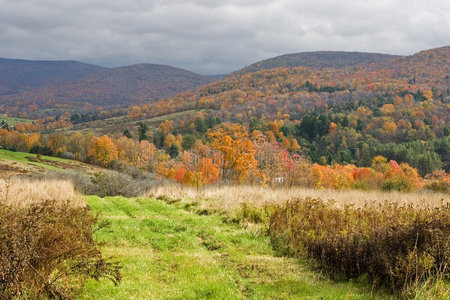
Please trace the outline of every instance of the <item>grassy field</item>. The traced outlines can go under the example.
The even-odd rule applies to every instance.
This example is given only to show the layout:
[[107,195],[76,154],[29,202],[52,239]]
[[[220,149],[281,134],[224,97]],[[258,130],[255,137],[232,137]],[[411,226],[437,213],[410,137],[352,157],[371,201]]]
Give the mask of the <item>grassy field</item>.
[[45,159],[46,160],[57,162],[63,162],[67,161],[67,160],[60,158],[46,156],[42,156],[43,161],[42,162],[32,161],[28,160],[27,157],[36,157],[36,154],[33,154],[21,152],[16,152],[0,149],[0,160],[6,160],[24,163],[30,164],[50,170],[62,170],[62,168],[57,167],[50,164],[45,163]]
[[[280,203],[293,197],[315,196],[325,200],[333,198],[343,205],[358,196],[367,200],[406,198],[410,201],[419,204],[424,202],[426,194],[365,193],[361,196],[354,191],[333,192],[302,189],[287,190],[250,187],[216,187],[199,191],[174,185],[156,188],[141,198],[82,196],[74,188],[72,182],[56,179],[39,181],[15,179],[0,180],[0,199],[6,199],[8,204],[26,204],[51,200],[57,205],[66,199],[76,206],[83,206],[87,203],[94,214],[100,214],[100,222],[109,225],[94,231],[94,237],[100,246],[103,256],[110,257],[122,266],[122,281],[117,287],[109,280],[89,280],[83,290],[76,298],[85,299],[395,299],[393,295],[383,290],[374,289],[367,277],[345,281],[333,281],[303,257],[289,258],[275,250],[268,234],[263,205],[267,199]],[[422,289],[417,291],[415,299],[448,299],[449,288],[448,281],[441,280],[431,283],[432,291]],[[262,213],[257,225],[251,216],[244,216],[247,206],[249,213]],[[430,196],[429,203],[438,205],[438,201]]]
[[[104,172],[105,169],[98,166],[81,162],[80,161],[47,156],[42,156],[38,161],[36,154],[9,151],[0,149],[0,178],[7,178],[14,175],[25,174],[42,173],[46,171],[68,171],[86,174],[94,174],[100,172]],[[28,157],[33,158],[29,161]]]
[[269,238],[255,230],[245,229],[236,224],[227,224],[217,215],[202,215],[194,214],[186,210],[183,203],[171,204],[149,198],[129,199],[121,197],[103,198],[88,196],[87,201],[93,211],[101,213],[102,218],[110,222],[109,227],[97,231],[95,235],[96,240],[103,244],[101,252],[121,262],[123,280],[116,288],[111,282],[104,280],[88,282],[80,298],[87,299],[350,299],[386,299],[391,297],[381,292],[371,294],[369,284],[357,282],[332,282],[320,274],[311,270],[306,264],[294,259],[278,256],[271,248]]
[[3,121],[5,121],[10,126],[14,125],[18,123],[31,123],[37,120],[28,119],[18,118],[16,117],[0,116],[0,122]]

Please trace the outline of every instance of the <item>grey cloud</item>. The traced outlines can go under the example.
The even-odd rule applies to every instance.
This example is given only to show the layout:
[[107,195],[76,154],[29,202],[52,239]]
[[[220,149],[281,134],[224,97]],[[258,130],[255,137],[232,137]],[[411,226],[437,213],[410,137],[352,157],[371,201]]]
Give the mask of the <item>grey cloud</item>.
[[220,0],[123,0],[119,1],[101,0],[0,0],[0,57],[39,59],[74,59],[107,66],[117,66],[144,62],[169,64],[205,74],[224,73],[272,56],[301,51],[328,50],[366,51],[399,54],[410,54],[421,50],[450,44],[450,2],[446,0],[372,0],[350,1],[328,0]]

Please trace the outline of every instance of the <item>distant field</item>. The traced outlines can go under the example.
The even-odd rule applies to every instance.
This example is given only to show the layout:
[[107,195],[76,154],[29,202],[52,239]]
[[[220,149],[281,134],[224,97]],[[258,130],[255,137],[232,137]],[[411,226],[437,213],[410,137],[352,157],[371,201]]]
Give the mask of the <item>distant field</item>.
[[[46,169],[53,170],[62,170],[62,168],[56,167],[52,165],[48,164],[44,162],[31,161],[26,158],[29,157],[36,157],[36,154],[33,154],[21,152],[17,152],[9,151],[1,149],[0,152],[0,160],[7,160],[25,163],[35,165]],[[51,161],[60,162],[65,162],[66,160],[59,158],[52,157],[46,156],[42,156],[42,159]]]
[[[5,178],[19,174],[41,172],[46,170],[59,171],[74,171],[82,173],[91,174],[103,171],[103,169],[97,166],[84,163],[74,160],[65,159],[56,157],[42,156],[40,160],[36,160],[36,154],[9,151],[0,149],[0,177]],[[27,157],[34,158],[30,161]]]
[[14,125],[18,123],[31,123],[37,120],[27,119],[19,118],[15,117],[1,116],[0,114],[0,122],[3,121],[4,121],[10,125],[10,126]]
[[112,136],[122,135],[123,131],[126,129],[130,130],[131,132],[135,131],[137,135],[138,122],[144,122],[152,126],[158,126],[162,122],[166,120],[172,120],[184,116],[188,116],[198,111],[194,110],[187,110],[189,111],[178,112],[174,113],[147,119],[137,120],[130,120],[128,116],[123,116],[88,122],[77,124],[69,128],[63,129],[60,131],[75,132],[80,132],[84,133],[88,132],[92,132],[99,135],[106,134]]

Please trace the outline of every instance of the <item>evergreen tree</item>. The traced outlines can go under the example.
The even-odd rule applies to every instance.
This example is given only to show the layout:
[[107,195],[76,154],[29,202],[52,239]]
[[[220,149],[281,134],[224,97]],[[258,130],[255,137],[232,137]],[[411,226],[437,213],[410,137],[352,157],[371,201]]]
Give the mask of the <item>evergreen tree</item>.
[[132,136],[129,130],[127,129],[125,129],[123,133],[123,136],[130,138],[132,138]]
[[146,140],[147,138],[148,125],[146,123],[140,122],[139,123],[139,130],[138,128],[139,136],[139,141]]

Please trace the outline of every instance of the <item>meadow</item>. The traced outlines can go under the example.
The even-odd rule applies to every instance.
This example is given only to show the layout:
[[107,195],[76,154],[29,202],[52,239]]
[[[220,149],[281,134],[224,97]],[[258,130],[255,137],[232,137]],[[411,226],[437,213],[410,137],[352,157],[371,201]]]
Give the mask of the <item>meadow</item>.
[[335,207],[343,208],[350,205],[356,208],[362,208],[367,205],[372,206],[377,206],[386,203],[396,203],[401,206],[406,206],[411,205],[415,207],[440,207],[450,205],[450,195],[448,194],[423,191],[411,192],[404,192],[392,191],[388,192],[375,190],[364,191],[360,190],[344,190],[316,189],[299,187],[285,188],[266,188],[259,186],[224,186],[206,187],[202,189],[197,189],[189,186],[172,184],[173,185],[164,185],[155,187],[147,191],[146,196],[151,197],[165,199],[170,202],[182,201],[186,205],[194,207],[198,211],[206,211],[212,213],[218,213],[224,215],[230,219],[239,218],[244,209],[260,212],[262,218],[268,218],[268,215],[264,212],[264,208],[296,199],[305,199],[307,198],[318,199],[328,202]]
[[36,121],[37,120],[21,118],[16,117],[12,117],[8,116],[0,115],[0,122],[2,121],[6,122],[9,126],[12,126],[18,123],[32,123]]
[[36,155],[28,153],[22,152],[11,151],[0,149],[0,160],[14,161],[15,162],[24,163],[34,165],[45,169],[52,170],[62,170],[62,168],[51,164],[53,162],[66,162],[68,161],[57,157],[41,156],[40,160],[31,160],[28,158],[36,158]]
[[102,244],[102,252],[121,262],[122,268],[122,282],[116,287],[106,280],[90,281],[86,286],[81,298],[86,299],[254,299],[294,299],[300,297],[314,299],[346,299],[350,297],[357,299],[366,299],[389,298],[390,296],[381,292],[371,294],[370,287],[363,283],[355,282],[334,282],[317,272],[311,270],[305,262],[280,256],[272,249],[269,238],[265,235],[239,225],[226,223],[219,215],[199,215],[185,210],[184,205],[170,204],[151,198],[128,199],[123,197],[111,197],[101,198],[91,196],[86,200],[94,212],[102,212],[102,218],[111,225],[95,234],[96,240]]
[[[92,236],[103,257],[120,266],[121,282],[113,282],[109,276],[74,281],[69,275],[58,287],[70,286],[73,297],[83,299],[298,299],[394,299],[398,298],[435,299],[446,299],[449,295],[450,285],[444,271],[437,279],[429,278],[412,292],[405,293],[374,285],[369,276],[362,275],[352,279],[333,277],[315,260],[307,256],[291,254],[274,237],[274,215],[297,199],[322,199],[322,203],[330,203],[325,208],[345,211],[351,203],[363,211],[364,205],[357,199],[364,199],[376,209],[381,203],[398,201],[420,210],[426,207],[441,209],[447,205],[449,198],[447,194],[427,193],[399,193],[313,190],[309,189],[274,189],[247,186],[213,187],[200,190],[169,184],[154,187],[141,197],[128,198],[121,196],[114,197],[84,196],[68,180],[35,180],[15,179],[0,181],[0,198],[4,205],[25,207],[40,203],[60,204],[69,202],[74,207],[88,207],[91,215],[97,216],[97,225],[92,228]],[[328,224],[323,218],[323,227],[327,228]],[[286,230],[278,226],[280,233]]]

